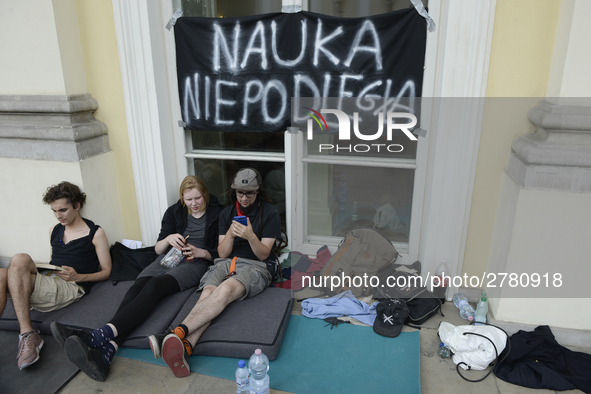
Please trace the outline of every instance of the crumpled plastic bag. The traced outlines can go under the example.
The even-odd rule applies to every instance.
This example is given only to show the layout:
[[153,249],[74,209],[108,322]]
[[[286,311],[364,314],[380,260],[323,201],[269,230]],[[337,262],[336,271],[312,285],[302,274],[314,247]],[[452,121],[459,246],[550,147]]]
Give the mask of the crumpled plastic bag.
[[506,334],[501,330],[495,327],[487,325],[465,325],[455,326],[447,322],[441,322],[438,330],[438,334],[441,341],[447,345],[454,354],[452,359],[456,365],[461,362],[466,363],[459,366],[464,369],[483,370],[487,368],[489,364],[497,358],[493,344],[488,340],[477,335],[463,333],[476,333],[485,336],[494,342],[499,356],[505,348],[508,339]]
[[184,256],[182,251],[174,247],[172,247],[162,260],[160,264],[165,267],[169,268],[173,268],[175,267],[183,260]]
[[405,227],[403,223],[401,223],[397,214],[395,210],[392,205],[388,203],[378,208],[372,222],[374,228],[384,228],[386,227],[394,231],[404,231]]

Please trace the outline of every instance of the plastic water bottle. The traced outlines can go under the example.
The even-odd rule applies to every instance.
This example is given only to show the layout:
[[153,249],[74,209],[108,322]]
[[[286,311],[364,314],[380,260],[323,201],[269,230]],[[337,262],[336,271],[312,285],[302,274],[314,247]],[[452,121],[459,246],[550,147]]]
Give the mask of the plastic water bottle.
[[441,342],[440,343],[438,353],[441,357],[442,358],[450,358],[451,354],[451,350],[449,348],[445,343]]
[[244,359],[238,362],[238,367],[235,374],[236,380],[237,390],[237,394],[248,394],[249,386],[249,370],[246,368]]
[[478,302],[475,314],[475,325],[483,325],[485,324],[487,320],[488,306],[486,294],[484,291],[485,296],[482,296],[479,302]]
[[453,297],[453,301],[455,306],[460,310],[460,314],[462,318],[470,321],[474,321],[475,311],[469,303],[467,297],[462,293],[456,293]]
[[261,349],[256,349],[254,354],[250,358],[248,366],[250,371],[251,377],[249,383],[249,394],[269,394],[270,380],[267,372],[269,368],[269,361],[266,355],[262,353]]

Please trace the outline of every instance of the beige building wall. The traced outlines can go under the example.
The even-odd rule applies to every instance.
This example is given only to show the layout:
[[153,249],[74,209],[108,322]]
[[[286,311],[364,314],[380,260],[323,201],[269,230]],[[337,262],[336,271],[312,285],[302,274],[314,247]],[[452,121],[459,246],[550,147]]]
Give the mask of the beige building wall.
[[[57,223],[49,207],[42,203],[41,198],[47,187],[65,180],[79,185],[89,196],[81,214],[103,226],[111,243],[124,238],[120,200],[115,169],[114,150],[109,149],[106,133],[116,132],[123,128],[114,126],[111,115],[107,116],[103,125],[91,116],[97,103],[88,93],[88,82],[95,86],[99,81],[86,69],[76,8],[74,0],[25,0],[1,3],[0,11],[0,72],[0,181],[2,185],[0,196],[0,265],[5,265],[11,256],[20,252],[29,253],[36,261],[50,261],[48,229]],[[100,75],[100,84],[105,86],[98,101],[99,111],[112,112],[108,105],[114,88],[109,84],[118,74],[117,70],[113,75]],[[97,60],[99,69],[114,57],[106,53],[103,61]],[[97,15],[94,23],[104,24],[104,19]],[[135,199],[133,189],[124,188],[124,193],[129,193]],[[124,111],[122,104],[116,103],[118,114]],[[102,4],[112,8],[111,2],[97,2]],[[129,229],[131,236],[138,234]]]
[[57,0],[51,1],[35,0],[2,2],[0,14],[0,54],[0,95],[69,95],[87,93],[86,78],[82,64],[82,55],[78,33],[78,27],[72,15],[73,9],[68,5],[73,4],[73,0]]
[[533,127],[527,119],[527,111],[536,105],[545,96],[550,70],[561,0],[498,0],[495,17],[487,91],[487,97],[493,98],[486,101],[478,159],[463,269],[463,273],[480,276],[485,270],[488,263],[493,227],[496,215],[502,176],[508,164],[512,141],[519,136],[533,132]]
[[88,85],[88,91],[99,104],[99,108],[95,113],[96,118],[107,125],[109,132],[109,141],[114,157],[118,197],[120,201],[125,237],[129,239],[142,240],[141,235],[127,127],[118,52],[113,13],[113,6],[111,1],[97,1],[75,0],[82,50]]

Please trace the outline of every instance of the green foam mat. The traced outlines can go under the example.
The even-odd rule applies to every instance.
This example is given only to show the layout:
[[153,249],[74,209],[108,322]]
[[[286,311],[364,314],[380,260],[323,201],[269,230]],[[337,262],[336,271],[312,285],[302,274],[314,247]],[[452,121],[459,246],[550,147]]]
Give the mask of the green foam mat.
[[[271,388],[296,393],[390,392],[420,393],[420,332],[403,332],[396,338],[387,338],[374,333],[371,327],[342,324],[332,329],[319,319],[312,319],[301,316],[291,316],[280,353],[276,359],[270,362],[269,374],[271,383]],[[233,381],[238,359],[221,357],[193,356],[189,359],[192,371]],[[121,348],[118,352],[118,356],[149,362],[165,366],[163,359],[155,360],[150,350]]]

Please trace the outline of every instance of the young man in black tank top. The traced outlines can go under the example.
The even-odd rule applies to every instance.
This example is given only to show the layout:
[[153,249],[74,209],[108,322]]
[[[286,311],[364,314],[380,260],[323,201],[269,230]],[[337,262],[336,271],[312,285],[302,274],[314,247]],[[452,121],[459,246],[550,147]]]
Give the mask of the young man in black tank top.
[[8,269],[0,269],[0,315],[6,305],[6,290],[10,293],[20,329],[17,363],[20,369],[27,367],[38,360],[43,343],[38,331],[33,329],[29,312],[31,308],[43,312],[60,309],[76,301],[88,291],[94,282],[105,280],[109,278],[112,265],[107,237],[103,229],[89,220],[82,218],[79,212],[87,197],[77,186],[65,181],[47,189],[42,201],[49,205],[60,223],[49,229],[52,256],[51,265],[62,266],[62,270],[55,270],[55,276],[46,276],[39,273],[33,259],[23,252],[12,257]]

